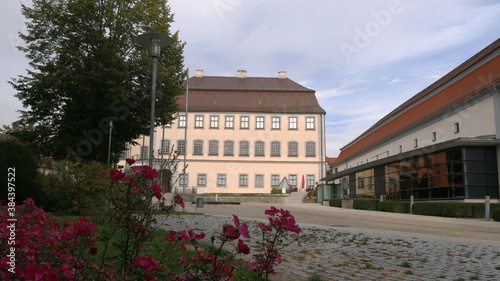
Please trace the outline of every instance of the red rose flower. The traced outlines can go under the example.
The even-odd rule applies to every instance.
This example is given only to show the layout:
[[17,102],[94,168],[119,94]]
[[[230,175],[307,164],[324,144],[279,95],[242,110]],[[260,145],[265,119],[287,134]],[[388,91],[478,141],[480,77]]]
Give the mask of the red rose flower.
[[240,238],[237,245],[237,247],[239,252],[240,252],[245,255],[250,253],[250,249]]

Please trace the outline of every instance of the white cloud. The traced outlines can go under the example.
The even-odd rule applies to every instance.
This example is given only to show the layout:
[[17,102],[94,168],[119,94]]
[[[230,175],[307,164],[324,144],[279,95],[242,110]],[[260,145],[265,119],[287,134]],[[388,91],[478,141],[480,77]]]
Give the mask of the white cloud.
[[404,80],[400,78],[396,78],[392,79],[389,83],[390,85],[401,82]]

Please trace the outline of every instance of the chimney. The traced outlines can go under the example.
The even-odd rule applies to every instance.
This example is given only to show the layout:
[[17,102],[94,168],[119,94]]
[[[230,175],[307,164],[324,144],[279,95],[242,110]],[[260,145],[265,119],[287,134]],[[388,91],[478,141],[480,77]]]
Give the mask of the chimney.
[[198,70],[200,69],[196,70],[195,77],[203,77],[203,70]]
[[286,78],[286,71],[279,71],[278,74],[279,78],[284,79],[282,78]]
[[248,71],[244,70],[237,70],[237,77],[240,78],[246,78],[246,72]]

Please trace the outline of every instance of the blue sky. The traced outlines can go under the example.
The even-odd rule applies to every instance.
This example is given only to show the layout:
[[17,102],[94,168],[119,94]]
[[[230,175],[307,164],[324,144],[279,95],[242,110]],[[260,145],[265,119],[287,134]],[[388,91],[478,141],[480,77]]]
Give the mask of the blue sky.
[[[247,76],[276,77],[279,70],[285,70],[289,78],[314,90],[322,107],[326,110],[327,156],[336,157],[341,148],[399,105],[431,84],[498,38],[500,33],[500,2],[495,0],[443,0],[439,1],[421,0],[360,0],[356,1],[306,0],[169,0],[170,7],[175,16],[172,31],[179,30],[181,40],[185,41],[185,64],[193,76],[196,69],[204,69],[204,75],[225,76],[235,76],[238,69],[247,70]],[[28,61],[13,47],[20,43],[15,34],[23,29],[23,19],[18,1],[5,1],[0,12],[0,100],[0,125],[10,124],[17,119],[21,103],[13,97],[14,91],[7,83],[10,78],[23,73]]]

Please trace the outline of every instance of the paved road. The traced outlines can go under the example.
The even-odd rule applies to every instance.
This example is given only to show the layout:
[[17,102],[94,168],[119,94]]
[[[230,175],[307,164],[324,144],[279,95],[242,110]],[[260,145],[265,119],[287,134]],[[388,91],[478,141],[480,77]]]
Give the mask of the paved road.
[[[308,204],[301,203],[297,204],[273,204],[274,207],[290,210],[300,225],[308,225],[326,226],[336,229],[356,230],[368,233],[390,233],[404,236],[440,238],[455,241],[463,241],[500,246],[500,222],[475,219],[465,219],[437,217],[357,210],[337,208],[312,203]],[[198,208],[196,211],[208,215],[230,216],[235,214],[242,218],[257,219],[265,219],[264,210],[269,208],[272,204],[253,203],[243,203],[239,205],[215,205],[205,204],[203,208]],[[195,204],[186,206],[186,211],[195,211]]]
[[[302,228],[300,244],[294,244],[282,251],[283,262],[277,269],[278,274],[271,279],[275,281],[283,281],[306,280],[313,275],[320,275],[325,280],[357,280],[420,281],[443,280],[451,281],[462,280],[500,280],[500,222],[479,220],[434,217],[344,209],[312,204],[294,203],[296,204],[273,204],[273,206],[290,210]],[[251,221],[265,219],[264,211],[272,205],[259,203],[243,203],[239,205],[205,205],[195,211],[195,205],[188,204],[184,210],[191,212],[197,211],[206,215],[171,216],[164,227],[174,230],[196,229],[211,233],[220,232],[220,226],[226,223],[232,223],[231,215],[236,214],[243,220]],[[250,244],[259,236],[258,231],[251,234]]]

